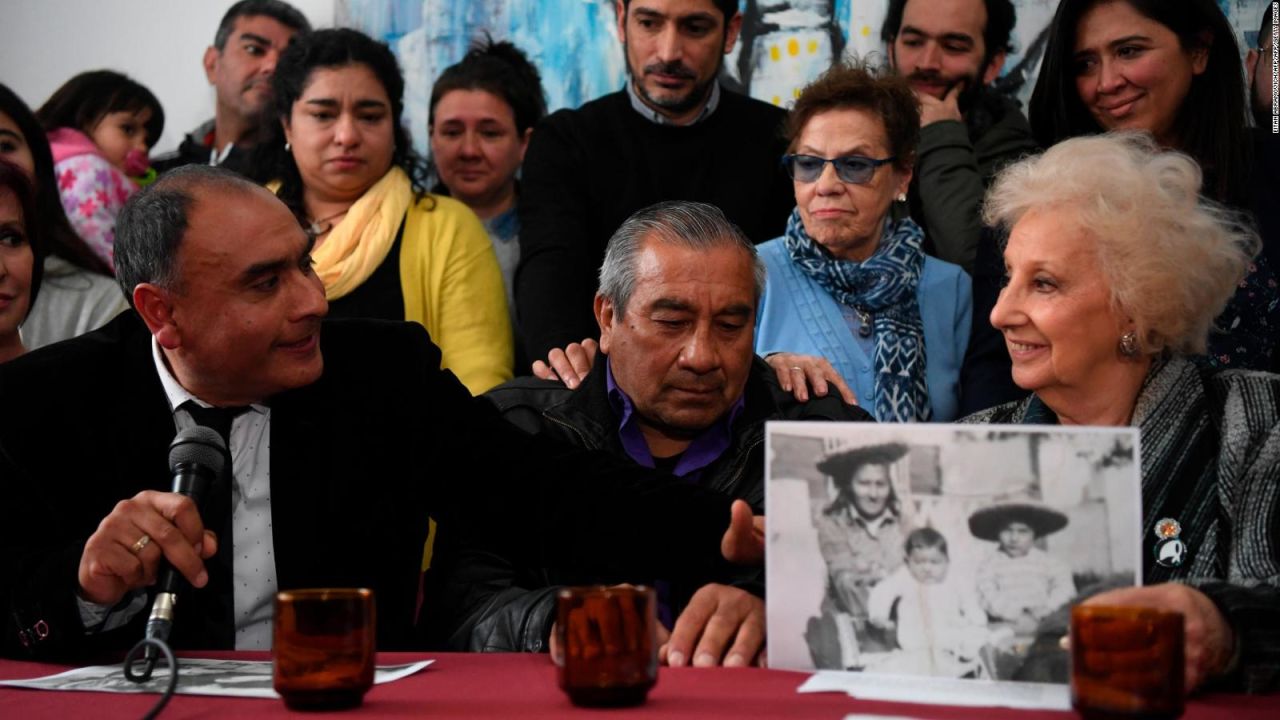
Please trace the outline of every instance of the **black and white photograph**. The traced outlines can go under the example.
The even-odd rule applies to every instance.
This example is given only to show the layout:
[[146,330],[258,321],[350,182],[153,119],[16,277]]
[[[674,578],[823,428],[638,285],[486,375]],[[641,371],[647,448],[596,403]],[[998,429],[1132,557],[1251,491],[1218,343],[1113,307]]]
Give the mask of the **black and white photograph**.
[[1071,601],[1104,588],[1140,584],[1140,485],[1137,434],[1131,429],[901,425],[769,423],[767,441],[767,580],[770,665],[777,668],[843,670],[885,674],[1053,683],[1068,682],[1067,657],[1061,646]]
[[[176,694],[268,698],[279,698],[273,687],[273,668],[271,660],[252,660],[180,658]],[[41,689],[125,693],[161,693],[168,683],[169,669],[163,663],[146,683],[134,683],[125,676],[122,665],[84,666],[49,676],[20,680],[0,680],[0,685]],[[378,666],[375,671],[374,684],[391,682],[413,674],[434,662],[428,660],[414,663]]]

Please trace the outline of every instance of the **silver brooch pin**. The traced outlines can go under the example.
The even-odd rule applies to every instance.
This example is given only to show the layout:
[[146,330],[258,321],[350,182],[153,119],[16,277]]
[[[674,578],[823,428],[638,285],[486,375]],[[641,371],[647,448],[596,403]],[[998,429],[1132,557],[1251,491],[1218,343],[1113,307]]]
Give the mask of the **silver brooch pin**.
[[1181,524],[1177,520],[1170,518],[1163,518],[1156,523],[1154,530],[1157,540],[1154,551],[1157,564],[1169,568],[1179,567],[1185,562],[1187,551],[1186,544],[1179,538],[1182,531]]

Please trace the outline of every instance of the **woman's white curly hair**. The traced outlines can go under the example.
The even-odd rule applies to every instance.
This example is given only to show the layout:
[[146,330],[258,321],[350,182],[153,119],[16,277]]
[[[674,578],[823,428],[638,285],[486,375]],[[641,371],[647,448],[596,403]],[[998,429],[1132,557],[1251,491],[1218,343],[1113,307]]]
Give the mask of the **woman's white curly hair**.
[[1212,324],[1249,270],[1262,243],[1248,218],[1200,195],[1203,174],[1194,160],[1182,153],[1160,149],[1148,134],[1140,132],[1116,132],[1065,140],[1041,154],[1014,163],[999,173],[986,198],[982,214],[986,224],[1010,230],[1026,212],[1052,210],[1071,220],[1096,241],[1098,257],[1115,309],[1135,321],[1140,348],[1147,354],[1169,349],[1182,353],[1203,353]]

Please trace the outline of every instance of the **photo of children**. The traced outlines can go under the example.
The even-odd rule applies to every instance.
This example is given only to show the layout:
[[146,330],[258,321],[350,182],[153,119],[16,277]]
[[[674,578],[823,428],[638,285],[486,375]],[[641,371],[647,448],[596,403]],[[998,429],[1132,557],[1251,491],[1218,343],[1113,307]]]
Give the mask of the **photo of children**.
[[983,608],[993,621],[1008,621],[1021,633],[1032,633],[1039,622],[1072,599],[1077,594],[1070,569],[1064,561],[1034,546],[1035,541],[1063,529],[1068,523],[1067,515],[1046,506],[1030,503],[1002,503],[975,511],[969,518],[969,527],[973,536],[996,544],[978,566],[976,578],[978,596]]
[[873,587],[870,593],[868,611],[871,624],[891,633],[896,647],[902,649],[879,667],[881,671],[905,674],[943,675],[955,677],[976,676],[980,671],[979,651],[988,641],[987,616],[979,602],[972,585],[949,571],[950,563],[947,542],[941,533],[928,526],[911,531],[904,542],[904,564]]
[[1139,484],[1135,433],[1128,429],[978,428],[970,426],[770,423],[767,433],[768,611],[771,667],[829,669],[899,675],[1066,683],[1067,665],[1061,645],[1070,604],[1084,594],[1112,585],[1133,584],[1140,568]]

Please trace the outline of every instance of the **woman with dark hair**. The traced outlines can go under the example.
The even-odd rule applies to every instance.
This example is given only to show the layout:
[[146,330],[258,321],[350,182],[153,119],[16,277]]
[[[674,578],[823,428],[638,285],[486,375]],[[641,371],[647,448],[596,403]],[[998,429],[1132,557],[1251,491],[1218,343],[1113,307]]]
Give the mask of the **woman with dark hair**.
[[834,449],[817,463],[817,469],[829,479],[834,498],[815,518],[820,550],[828,571],[822,619],[811,620],[807,639],[817,667],[842,669],[856,666],[859,651],[891,649],[891,639],[869,623],[869,597],[871,589],[903,563],[903,541],[911,530],[903,524],[901,504],[894,486],[892,467],[908,453],[908,447],[900,442],[876,445]]
[[489,38],[473,46],[460,62],[445,69],[431,90],[429,131],[432,156],[443,188],[449,195],[467,204],[484,223],[501,267],[513,324],[515,319],[513,287],[514,272],[519,259],[519,226],[516,211],[518,188],[517,175],[535,125],[546,113],[546,103],[538,71],[520,49],[508,42],[494,42]]
[[894,211],[895,202],[904,207],[920,135],[918,102],[904,78],[858,65],[839,64],[824,73],[801,92],[787,120],[788,153],[781,161],[794,182],[796,204],[784,236],[758,246],[769,275],[757,318],[755,348],[777,371],[784,388],[807,381],[817,387],[819,377],[841,376],[855,391],[859,403],[881,421],[950,421],[959,415],[961,366],[969,340],[972,296],[970,277],[958,266],[926,256],[922,248],[924,233],[912,219]]
[[427,166],[414,152],[402,123],[404,81],[394,56],[385,45],[351,29],[329,29],[299,36],[282,54],[273,78],[273,112],[279,122],[270,124],[268,137],[255,148],[254,171],[260,181],[267,181],[316,241],[313,258],[330,304],[330,316],[412,320],[424,325],[443,352],[442,362],[474,393],[482,393],[512,376],[512,335],[499,267],[482,225],[462,202],[426,193]]
[[[1215,0],[1062,0],[1051,24],[1044,58],[1029,106],[1029,118],[1038,143],[1046,147],[1072,137],[1119,129],[1146,130],[1161,147],[1187,153],[1200,164],[1205,175],[1204,194],[1231,207],[1248,207],[1250,177],[1248,117],[1239,49],[1231,25]],[[1221,331],[1210,336],[1208,353],[1224,366],[1257,369],[1268,369],[1277,342],[1280,302],[1273,271],[1259,255],[1242,285],[1215,324]]]
[[25,349],[19,330],[28,315],[32,302],[38,293],[41,277],[41,254],[38,238],[28,230],[28,219],[35,219],[35,210],[32,189],[24,169],[6,160],[0,160],[0,364],[24,353]]
[[6,86],[0,83],[0,158],[12,162],[25,172],[34,189],[34,212],[26,219],[27,233],[38,235],[44,251],[42,293],[33,303],[22,329],[23,343],[30,350],[88,332],[101,326],[128,307],[126,299],[109,276],[111,270],[89,248],[71,227],[61,205],[51,152],[43,130],[31,110]]
[[36,111],[36,117],[48,135],[63,207],[77,233],[110,270],[116,215],[141,183],[152,177],[148,152],[163,132],[164,114],[159,101],[146,87],[121,74],[106,70],[80,73],[67,81]]

